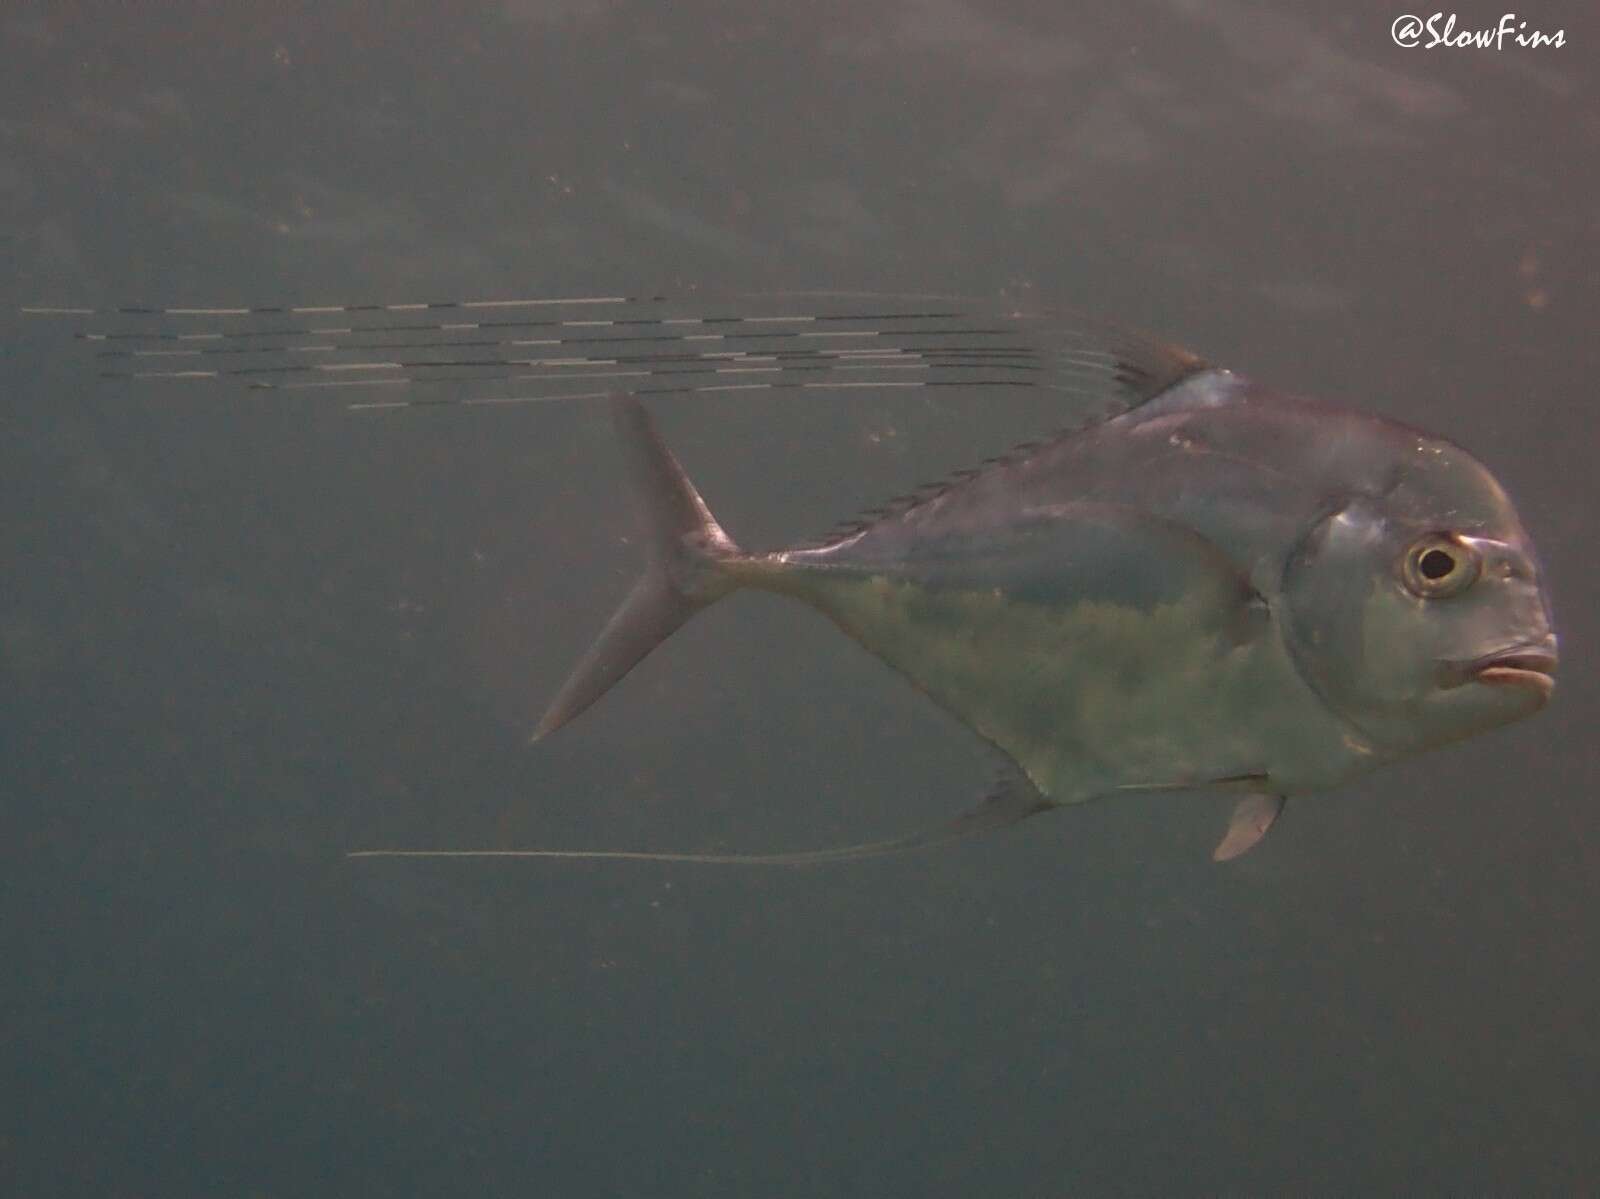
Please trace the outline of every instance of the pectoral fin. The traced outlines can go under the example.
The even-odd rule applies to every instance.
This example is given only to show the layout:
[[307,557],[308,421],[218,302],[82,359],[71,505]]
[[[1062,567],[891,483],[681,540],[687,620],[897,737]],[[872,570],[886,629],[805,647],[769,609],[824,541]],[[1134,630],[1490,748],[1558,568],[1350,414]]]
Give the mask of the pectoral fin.
[[1235,807],[1227,832],[1213,852],[1213,860],[1219,862],[1231,860],[1245,853],[1261,840],[1281,813],[1285,803],[1284,796],[1262,793],[1247,795]]

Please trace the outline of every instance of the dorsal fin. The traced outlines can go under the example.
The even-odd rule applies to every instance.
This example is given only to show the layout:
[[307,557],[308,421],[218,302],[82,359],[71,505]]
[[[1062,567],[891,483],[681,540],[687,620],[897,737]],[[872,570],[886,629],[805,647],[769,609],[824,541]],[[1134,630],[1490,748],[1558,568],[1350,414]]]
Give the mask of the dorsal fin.
[[127,386],[260,389],[325,396],[368,411],[447,406],[498,406],[601,399],[609,395],[736,395],[780,390],[835,392],[942,387],[974,392],[1025,389],[1049,391],[1062,402],[1065,423],[1076,427],[1129,409],[1202,365],[1192,355],[1091,317],[1022,311],[1003,301],[935,296],[813,292],[719,297],[703,293],[672,298],[648,294],[388,303],[27,308],[23,312],[69,333],[101,375]]
[[1010,467],[1091,427],[1135,409],[1159,396],[1184,379],[1209,367],[1205,361],[1185,349],[1091,318],[1017,318],[1051,329],[1053,336],[1074,348],[1062,352],[1073,356],[1074,370],[1048,386],[1068,400],[1069,421],[1045,437],[1027,440],[972,467],[962,468],[848,518],[806,545],[819,546],[856,535],[880,522],[900,516],[992,472]]

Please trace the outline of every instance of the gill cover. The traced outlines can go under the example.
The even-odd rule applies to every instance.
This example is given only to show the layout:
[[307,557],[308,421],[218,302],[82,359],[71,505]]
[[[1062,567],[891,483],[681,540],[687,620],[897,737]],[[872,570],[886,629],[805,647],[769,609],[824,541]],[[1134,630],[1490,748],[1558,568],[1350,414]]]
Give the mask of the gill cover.
[[[1391,753],[1410,752],[1448,743],[1526,715],[1544,700],[1527,689],[1488,686],[1475,678],[1472,665],[1491,655],[1552,640],[1531,557],[1512,518],[1498,539],[1442,527],[1400,491],[1382,498],[1357,495],[1317,521],[1287,559],[1283,581],[1286,639],[1304,678],[1369,746]],[[1473,532],[1485,532],[1483,521],[1473,520]]]

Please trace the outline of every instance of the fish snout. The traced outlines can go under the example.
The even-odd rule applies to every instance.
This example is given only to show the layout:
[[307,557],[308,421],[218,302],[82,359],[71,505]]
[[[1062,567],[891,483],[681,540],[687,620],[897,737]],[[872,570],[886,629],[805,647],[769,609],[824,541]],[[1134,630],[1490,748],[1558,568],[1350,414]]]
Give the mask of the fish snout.
[[1492,686],[1509,686],[1522,688],[1538,693],[1541,702],[1547,702],[1554,690],[1558,658],[1556,638],[1552,635],[1541,642],[1503,649],[1462,664],[1455,673],[1455,681],[1446,685],[1459,685],[1470,682]]

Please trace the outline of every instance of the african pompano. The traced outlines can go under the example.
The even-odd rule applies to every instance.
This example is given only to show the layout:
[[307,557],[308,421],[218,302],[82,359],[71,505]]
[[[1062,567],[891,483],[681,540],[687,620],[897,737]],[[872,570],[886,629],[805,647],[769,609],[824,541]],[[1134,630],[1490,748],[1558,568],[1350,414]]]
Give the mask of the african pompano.
[[934,836],[1011,823],[1038,811],[1130,790],[1216,788],[1247,791],[1217,857],[1237,856],[1263,835],[1288,795],[1332,787],[1387,762],[1532,714],[1550,698],[1556,646],[1529,542],[1499,485],[1459,447],[1386,421],[1280,396],[1224,371],[1202,370],[1133,411],[1095,428],[1010,458],[816,547],[746,555],[722,531],[633,398],[615,400],[616,421],[645,501],[653,551],[644,577],[557,698],[538,730],[542,736],[576,716],[691,614],[742,586],[792,596],[814,607],[1012,759],[1020,774],[976,812]]
[[[332,354],[376,348],[358,343],[107,351],[111,354],[267,355],[224,369],[132,372],[129,377],[248,377],[253,386],[356,386],[349,372],[388,367],[419,383],[468,367],[466,380],[536,380],[537,395],[351,405],[371,408],[445,402],[508,403],[591,397],[608,391],[648,535],[645,572],[558,695],[537,730],[543,737],[581,713],[694,613],[745,587],[793,597],[816,609],[999,750],[1010,769],[979,807],[922,834],[839,849],[755,855],[553,850],[369,851],[370,855],[596,857],[709,862],[823,862],[914,848],[1017,822],[1040,811],[1131,791],[1194,789],[1243,793],[1216,858],[1238,856],[1265,834],[1288,796],[1331,788],[1394,760],[1524,717],[1551,697],[1557,645],[1532,546],[1507,496],[1488,470],[1457,445],[1389,420],[1279,393],[1156,341],[1087,322],[900,304],[894,311],[816,312],[779,299],[764,311],[666,318],[639,314],[376,326],[356,333],[404,333],[393,361],[305,365],[304,348]],[[747,553],[726,534],[656,432],[639,396],[772,387],[1044,386],[1095,418],[885,507],[806,547]],[[419,341],[418,332],[553,325],[529,341]],[[562,346],[537,358],[462,358],[460,345]],[[289,329],[280,334],[352,334],[352,329]],[[283,372],[345,371],[298,382]],[[639,304],[613,297],[570,304]]]

